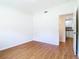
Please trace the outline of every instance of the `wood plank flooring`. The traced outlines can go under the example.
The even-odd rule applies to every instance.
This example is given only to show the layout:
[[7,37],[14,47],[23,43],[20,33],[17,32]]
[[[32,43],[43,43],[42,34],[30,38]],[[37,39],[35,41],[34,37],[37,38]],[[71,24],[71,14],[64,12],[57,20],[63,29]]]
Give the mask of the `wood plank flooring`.
[[66,43],[60,43],[60,46],[57,46],[44,43],[33,41],[27,43],[16,47],[5,50],[0,52],[0,59],[77,59],[76,56],[74,56],[72,48],[72,40],[70,39],[68,39]]

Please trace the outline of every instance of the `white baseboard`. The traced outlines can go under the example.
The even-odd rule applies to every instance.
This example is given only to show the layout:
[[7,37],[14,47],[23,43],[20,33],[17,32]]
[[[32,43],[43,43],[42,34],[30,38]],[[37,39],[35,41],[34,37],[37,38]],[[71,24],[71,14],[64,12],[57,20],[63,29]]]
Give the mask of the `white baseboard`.
[[55,43],[48,42],[37,40],[31,40],[34,41],[41,42],[49,44],[55,45],[59,46],[58,42],[57,44]]
[[21,45],[25,43],[27,43],[33,40],[27,40],[29,41],[22,42],[15,45],[9,46],[10,47],[1,48],[0,51],[1,51],[14,47]]

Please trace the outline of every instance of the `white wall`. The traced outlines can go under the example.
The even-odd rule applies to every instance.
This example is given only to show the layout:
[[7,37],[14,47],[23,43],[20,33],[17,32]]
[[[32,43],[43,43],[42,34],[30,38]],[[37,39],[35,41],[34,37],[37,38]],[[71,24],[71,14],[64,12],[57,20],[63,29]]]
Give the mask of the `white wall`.
[[79,7],[79,0],[77,0],[77,7]]
[[[56,6],[52,8],[48,8],[44,10],[39,11],[34,14],[34,23],[33,21],[34,27],[34,36],[33,40],[44,42],[52,44],[59,45],[59,15],[68,14],[69,13],[73,13],[74,12],[74,8],[75,6],[74,2],[72,2],[70,3],[65,4],[58,6]],[[49,12],[45,14],[44,11],[48,11]]]
[[58,33],[59,35],[58,30],[58,20],[56,20],[57,18],[56,17],[56,13],[51,10],[53,9],[48,9],[47,8],[48,12],[46,15],[44,12],[45,10],[37,12],[36,14],[35,12],[34,19],[34,23],[33,21],[34,25],[34,36],[33,40],[39,41],[47,43],[49,43],[57,45],[59,44],[59,37]]
[[29,41],[32,40],[32,36],[33,28],[32,23],[33,25],[33,16],[29,14],[25,14],[21,12],[20,11],[13,8],[6,7],[4,6],[0,6],[0,50],[1,50],[15,46]]

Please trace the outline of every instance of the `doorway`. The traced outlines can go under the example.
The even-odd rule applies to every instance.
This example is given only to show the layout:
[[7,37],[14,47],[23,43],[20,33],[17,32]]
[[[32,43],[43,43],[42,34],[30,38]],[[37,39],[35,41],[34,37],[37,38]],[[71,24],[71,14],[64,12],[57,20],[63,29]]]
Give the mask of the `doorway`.
[[[73,25],[74,21],[74,18],[73,13],[69,13],[69,14],[60,15],[59,18],[59,40],[60,46],[64,47],[64,51],[65,49],[68,53],[69,51],[71,55],[72,54],[74,50],[73,49],[74,35],[77,35],[75,34],[74,33],[74,23]],[[62,44],[63,44],[63,45],[62,46]],[[66,52],[66,54],[67,54],[67,53]],[[73,53],[73,55],[74,55],[74,54]]]
[[59,42],[64,42],[65,43],[67,39],[68,38],[73,39],[73,14],[71,12],[70,14],[60,15],[59,18]]
[[74,37],[73,30],[73,14],[69,14],[65,16],[65,42],[69,40],[71,41],[72,46],[73,48],[73,41]]

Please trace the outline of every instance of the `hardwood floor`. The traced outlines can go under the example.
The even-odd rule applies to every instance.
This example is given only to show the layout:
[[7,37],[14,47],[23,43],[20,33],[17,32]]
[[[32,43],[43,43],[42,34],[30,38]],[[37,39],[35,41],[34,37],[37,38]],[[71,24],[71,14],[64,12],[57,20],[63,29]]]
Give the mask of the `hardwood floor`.
[[68,39],[66,43],[60,43],[60,46],[57,46],[44,43],[33,41],[27,43],[16,47],[5,50],[0,52],[0,59],[77,59],[76,56],[74,56],[72,48],[72,40],[70,39]]

